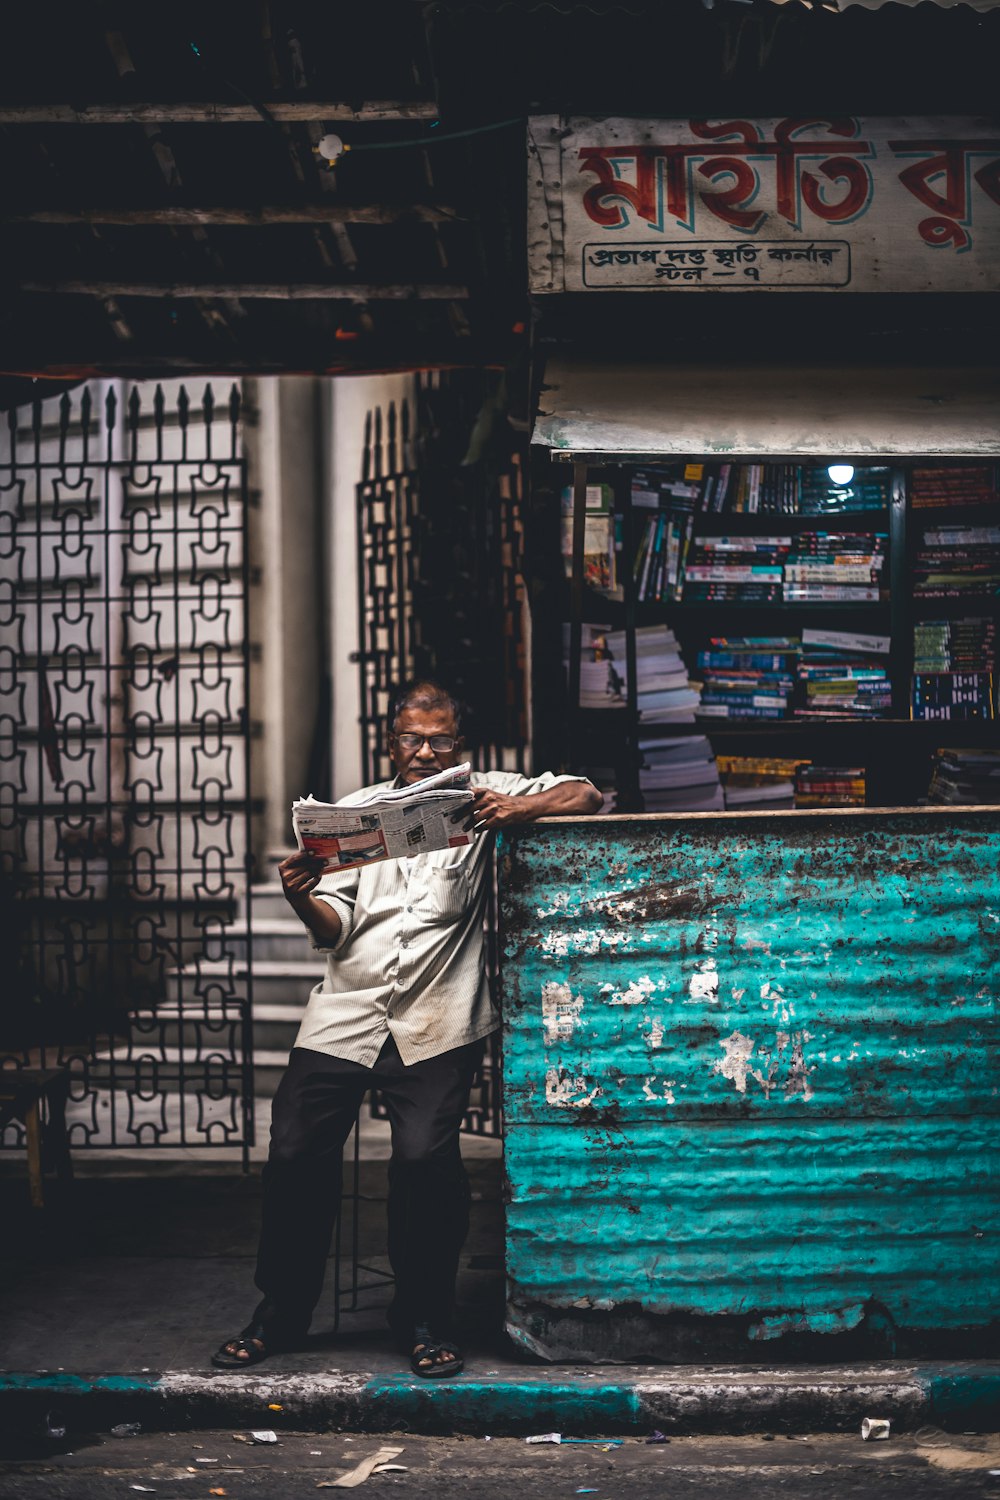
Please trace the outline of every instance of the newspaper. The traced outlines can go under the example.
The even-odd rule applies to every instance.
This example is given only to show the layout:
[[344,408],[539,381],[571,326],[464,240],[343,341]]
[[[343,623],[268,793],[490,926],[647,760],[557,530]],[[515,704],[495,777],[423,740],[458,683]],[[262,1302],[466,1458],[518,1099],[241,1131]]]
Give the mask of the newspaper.
[[348,805],[324,803],[310,796],[294,801],[292,808],[293,831],[299,848],[323,857],[327,869],[338,870],[366,865],[385,859],[407,857],[434,850],[459,847],[473,843],[473,833],[465,829],[473,798],[470,783],[471,764],[465,763],[426,778],[413,785],[377,792],[365,800]]

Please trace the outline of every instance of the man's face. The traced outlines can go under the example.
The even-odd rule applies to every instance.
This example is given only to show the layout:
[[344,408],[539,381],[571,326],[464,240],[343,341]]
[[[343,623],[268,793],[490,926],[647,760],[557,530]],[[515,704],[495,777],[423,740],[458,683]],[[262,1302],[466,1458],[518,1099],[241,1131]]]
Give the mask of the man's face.
[[[390,738],[390,750],[397,773],[404,784],[413,784],[426,777],[460,763],[463,741],[458,735],[454,716],[450,708],[424,708],[407,706],[397,717],[394,732]],[[439,736],[453,740],[451,749],[433,749],[431,739]],[[418,736],[420,743],[414,746],[405,743],[406,736]]]

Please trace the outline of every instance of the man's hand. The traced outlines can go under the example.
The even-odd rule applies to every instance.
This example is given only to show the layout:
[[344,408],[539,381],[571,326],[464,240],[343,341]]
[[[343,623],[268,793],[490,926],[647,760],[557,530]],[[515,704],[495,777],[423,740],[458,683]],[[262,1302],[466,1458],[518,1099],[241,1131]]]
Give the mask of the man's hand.
[[509,795],[496,790],[482,787],[473,787],[472,823],[476,831],[487,830],[493,831],[534,820],[535,811],[531,804],[535,801],[534,797]]
[[278,869],[284,895],[295,910],[305,907],[312,891],[318,884],[324,871],[324,861],[318,856],[305,851],[300,851],[279,862]]
[[328,902],[313,897],[311,893],[320,881],[325,869],[324,860],[306,851],[299,851],[279,863],[278,870],[285,898],[321,945],[333,947],[339,939],[342,931],[341,919]]
[[481,830],[494,831],[546,817],[590,815],[598,811],[602,804],[601,793],[588,780],[566,780],[544,790],[527,795],[509,795],[496,790],[473,786],[473,807],[465,826]]

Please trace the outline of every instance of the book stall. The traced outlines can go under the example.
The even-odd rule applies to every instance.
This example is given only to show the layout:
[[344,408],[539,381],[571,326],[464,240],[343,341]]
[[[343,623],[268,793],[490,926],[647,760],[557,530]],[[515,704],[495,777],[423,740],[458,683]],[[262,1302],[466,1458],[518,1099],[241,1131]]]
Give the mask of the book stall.
[[592,776],[612,817],[542,821],[503,837],[501,871],[508,1331],[540,1357],[692,1361],[970,1355],[995,1343],[995,1258],[983,1251],[997,1218],[996,974],[1000,971],[1000,765],[996,665],[1000,584],[1000,374],[990,344],[945,335],[970,293],[998,291],[1000,220],[981,192],[958,192],[965,163],[998,154],[981,121],[950,118],[731,119],[539,116],[529,122],[529,284],[548,322],[532,442],[533,692],[536,756]]
[[[997,378],[981,371],[712,371],[702,411],[697,410],[697,372],[650,365],[606,368],[560,360],[550,367],[536,435],[536,483],[558,494],[564,577],[560,657],[565,677],[538,696],[550,704],[561,702],[566,763],[593,776],[604,792],[606,812],[676,812],[1000,802],[997,653],[1000,582],[1000,438],[989,405]],[[742,426],[742,453],[730,428]]]
[[995,662],[1000,558],[998,379],[980,371],[711,369],[549,362],[534,438],[539,509],[561,517],[564,552],[548,592],[551,621],[534,618],[536,724],[604,788],[607,817],[547,820],[503,835],[500,871],[504,1053],[508,1332],[544,1359],[705,1360],[814,1359],[975,1353],[996,1343],[988,1292],[996,1269],[981,1246],[983,1203],[995,1204],[996,1100],[995,1030],[1000,803]]

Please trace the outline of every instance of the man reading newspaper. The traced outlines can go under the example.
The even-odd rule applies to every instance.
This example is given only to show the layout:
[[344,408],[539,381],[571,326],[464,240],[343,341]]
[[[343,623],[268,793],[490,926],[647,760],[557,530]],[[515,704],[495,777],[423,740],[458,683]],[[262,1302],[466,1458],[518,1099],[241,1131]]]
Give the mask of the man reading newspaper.
[[[242,1369],[302,1341],[318,1300],[340,1198],[342,1150],[367,1089],[381,1090],[391,1123],[388,1205],[388,1253],[396,1284],[389,1320],[417,1375],[431,1378],[458,1374],[464,1363],[451,1326],[458,1257],[467,1232],[469,1193],[460,1153],[459,1130],[487,1038],[499,1024],[486,979],[483,928],[493,831],[549,815],[594,813],[602,805],[599,791],[580,777],[490,772],[473,774],[469,843],[329,873],[324,858],[301,849],[278,867],[286,897],[307,928],[314,947],[327,955],[325,978],[313,990],[283,1079],[274,1098],[269,1158],[263,1173],[262,1223],[255,1283],[263,1296],[248,1325],[212,1356],[218,1368]],[[389,789],[411,786],[461,763],[460,709],[457,701],[436,683],[421,680],[404,688],[391,708],[390,752],[397,774],[394,781],[343,798],[342,807],[356,806]]]

